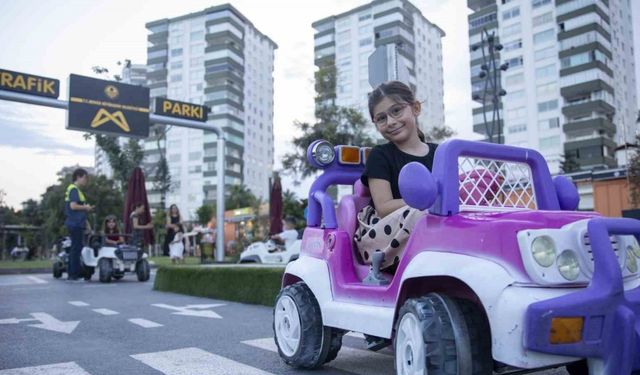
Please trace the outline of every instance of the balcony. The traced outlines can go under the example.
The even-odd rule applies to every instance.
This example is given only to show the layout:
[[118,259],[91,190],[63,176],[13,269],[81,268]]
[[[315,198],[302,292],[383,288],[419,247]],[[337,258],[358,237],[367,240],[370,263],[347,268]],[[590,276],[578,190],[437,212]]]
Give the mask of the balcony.
[[584,120],[568,122],[563,125],[563,130],[565,133],[580,132],[592,130],[598,134],[606,134],[611,138],[616,132],[616,128],[614,124],[609,120],[605,118],[590,118]]
[[610,104],[604,100],[600,99],[595,100],[590,100],[582,101],[578,103],[574,104],[569,103],[562,108],[562,113],[569,118],[576,117],[585,114],[590,114],[593,112],[597,112],[614,115],[615,113],[615,108]]
[[587,81],[573,84],[561,88],[560,92],[562,96],[566,99],[568,99],[583,95],[586,95],[592,92],[603,90],[612,93],[614,92],[613,88],[608,83],[601,79],[595,79]]

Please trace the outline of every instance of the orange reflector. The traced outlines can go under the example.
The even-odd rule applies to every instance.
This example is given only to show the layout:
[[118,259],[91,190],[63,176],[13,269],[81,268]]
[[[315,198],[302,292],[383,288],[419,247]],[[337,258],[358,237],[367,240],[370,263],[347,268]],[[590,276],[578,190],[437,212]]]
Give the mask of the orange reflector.
[[563,317],[561,318],[553,318],[551,324],[549,339],[551,344],[567,344],[579,342],[582,340],[582,333],[584,322],[584,317]]
[[364,147],[366,148],[362,148],[363,156],[362,155],[363,163],[367,164],[366,163],[366,162],[370,153],[371,149],[370,147]]
[[341,146],[339,150],[340,155],[339,159],[340,163],[345,164],[360,164],[360,151],[359,147],[349,146]]

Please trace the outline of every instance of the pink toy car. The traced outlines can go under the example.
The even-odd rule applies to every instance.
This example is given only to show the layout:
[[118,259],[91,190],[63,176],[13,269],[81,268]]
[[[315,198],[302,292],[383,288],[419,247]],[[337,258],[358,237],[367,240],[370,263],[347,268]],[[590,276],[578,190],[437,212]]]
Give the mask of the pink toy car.
[[[561,175],[552,179],[543,157],[532,149],[451,139],[437,148],[432,173],[416,162],[403,167],[399,183],[402,197],[410,206],[428,211],[414,228],[394,276],[362,263],[353,241],[357,212],[371,201],[359,179],[369,150],[317,141],[308,148],[308,162],[324,171],[310,188],[308,216],[299,259],[287,266],[274,310],[274,335],[283,361],[298,368],[316,368],[337,357],[344,332],[363,332],[372,351],[393,343],[397,374],[499,374],[566,365],[570,374],[640,375],[640,276],[638,272],[640,222],[633,219],[604,218],[593,212],[576,212],[580,196],[571,181]],[[354,194],[343,198],[337,208],[325,190],[335,184],[354,185]]]

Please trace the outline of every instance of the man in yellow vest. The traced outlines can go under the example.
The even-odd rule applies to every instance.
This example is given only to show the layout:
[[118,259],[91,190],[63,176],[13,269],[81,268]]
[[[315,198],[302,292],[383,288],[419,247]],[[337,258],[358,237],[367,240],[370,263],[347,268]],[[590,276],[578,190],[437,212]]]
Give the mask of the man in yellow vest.
[[75,281],[80,280],[80,258],[83,245],[83,236],[85,228],[88,228],[87,215],[94,207],[88,204],[84,195],[80,189],[86,185],[88,181],[88,174],[86,170],[79,168],[73,172],[72,177],[73,182],[67,187],[65,197],[65,215],[66,217],[65,224],[70,234],[72,244],[69,257],[68,278],[71,281]]

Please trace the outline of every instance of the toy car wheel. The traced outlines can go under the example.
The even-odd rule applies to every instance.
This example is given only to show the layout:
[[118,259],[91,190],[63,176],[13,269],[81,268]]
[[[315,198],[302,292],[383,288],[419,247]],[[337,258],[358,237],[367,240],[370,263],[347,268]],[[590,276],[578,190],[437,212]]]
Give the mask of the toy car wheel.
[[53,265],[53,277],[57,279],[61,277],[63,273],[64,268],[64,264],[60,261],[56,261]]
[[101,258],[98,265],[99,269],[99,278],[100,282],[107,283],[111,282],[111,280],[113,272],[113,268],[111,260],[106,258]]
[[341,346],[342,332],[323,326],[320,308],[316,299],[313,294],[303,282],[298,282],[281,290],[276,300],[273,325],[275,341],[280,357],[289,365],[299,368],[314,369],[335,358]]
[[113,277],[115,280],[119,280],[123,278],[125,276],[123,275],[113,275]]
[[92,276],[94,273],[94,267],[92,267],[84,266],[83,275],[84,280],[91,280]]
[[569,374],[572,375],[588,375],[589,373],[588,365],[586,360],[583,360],[576,362],[566,365],[566,369]]
[[451,374],[468,375],[492,374],[492,362],[489,327],[484,317],[473,304],[466,301],[452,299],[443,295],[432,293],[424,297],[407,300],[400,311],[395,330],[395,365],[397,374],[408,374],[425,373],[439,375]]
[[150,267],[148,261],[145,259],[141,259],[136,265],[136,272],[138,280],[138,281],[143,282],[148,281],[150,277]]

